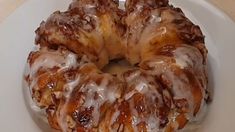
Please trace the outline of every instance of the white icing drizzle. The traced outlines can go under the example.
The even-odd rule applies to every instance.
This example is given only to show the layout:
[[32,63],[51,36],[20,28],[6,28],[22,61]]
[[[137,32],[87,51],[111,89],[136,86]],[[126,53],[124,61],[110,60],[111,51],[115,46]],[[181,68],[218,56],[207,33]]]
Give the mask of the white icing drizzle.
[[129,76],[125,78],[127,83],[129,83],[133,81],[136,77],[140,76],[141,72],[138,70],[139,71],[135,71],[133,74],[132,72],[130,76],[129,74]]
[[177,48],[173,53],[175,57],[176,63],[177,64],[183,69],[184,68],[188,67],[192,67],[197,70],[199,69],[199,70],[203,71],[202,67],[203,68],[204,68],[203,65],[202,60],[203,62],[202,58],[203,58],[199,50],[196,48],[192,46],[186,45],[182,45],[182,46]]
[[[85,86],[80,89],[81,92],[87,93],[86,95],[86,99],[83,105],[82,106],[86,108],[90,108],[93,107],[92,118],[93,116],[93,123],[96,127],[97,126],[99,121],[100,115],[100,108],[106,101],[110,103],[112,103],[120,96],[115,90],[117,89],[113,86],[114,87],[108,87],[109,81],[109,77],[105,76],[102,80],[101,84],[99,85],[98,86],[95,82],[91,82],[89,83]],[[96,100],[95,97],[97,94],[98,96],[98,98]]]
[[[166,78],[172,83],[174,94],[175,95],[174,99],[180,99],[185,98],[188,100],[190,107],[190,111],[193,111],[193,97],[189,87],[189,81],[183,73],[181,76],[176,76],[165,61],[155,58],[155,61],[148,62],[150,67],[154,67],[156,68],[146,77],[141,76],[141,71],[137,70],[125,78],[128,85],[134,84],[135,85],[134,89],[129,92],[125,94],[124,99],[129,101],[135,93],[140,93],[149,98],[154,102],[157,97],[160,102],[158,103],[162,104],[161,95],[157,91],[153,91],[154,88],[148,83],[153,80],[149,75],[158,75],[163,73]],[[115,86],[108,87],[110,77],[105,75],[102,80],[100,85],[98,85],[94,82],[90,82],[85,86],[81,88],[81,92],[87,93],[85,101],[82,107],[88,108],[93,107],[94,109],[92,113],[93,119],[93,123],[96,127],[99,121],[100,115],[100,107],[107,101],[112,103],[121,96],[115,91]],[[61,67],[61,70],[74,67],[81,65],[88,60],[85,55],[82,60],[82,61],[77,64],[77,60],[75,55],[71,54],[66,54],[66,56],[58,56],[56,52],[49,53],[45,52],[46,53],[38,57],[35,62],[38,62],[32,64],[32,68],[35,72],[30,72],[35,74],[40,67],[47,68],[51,68],[55,66]],[[141,122],[145,122],[147,125],[147,131],[160,131],[159,127],[159,120],[154,113],[150,116],[141,118],[138,114],[134,106],[133,101],[131,101],[130,105],[132,116],[132,124],[134,131],[138,131],[137,125]],[[176,60],[176,64],[182,68],[189,65],[195,67],[200,66],[200,68],[195,68],[200,71],[203,67],[198,64],[194,65],[192,64],[198,61],[197,54],[185,57],[185,54],[189,54],[191,52],[195,50],[193,48],[191,51],[184,47],[180,47],[174,51],[174,54],[180,62]],[[58,114],[59,120],[59,124],[62,130],[65,131],[69,128],[67,127],[65,111],[68,102],[66,102],[61,110]],[[69,98],[72,91],[79,83],[80,77],[77,77],[75,80],[65,85],[66,93],[64,93],[65,98]],[[111,118],[111,124],[113,124],[116,120],[120,114],[120,111],[116,111]],[[195,120],[191,114],[186,116],[190,119]],[[99,95],[97,99],[94,98],[96,94]],[[52,60],[49,64],[46,62]],[[195,62],[193,61],[195,58]]]
[[146,122],[147,126],[147,131],[150,132],[154,131],[155,132],[159,132],[159,127],[158,129],[159,123],[159,121],[157,117],[155,116],[151,116],[153,115],[149,116],[149,117]]
[[[130,91],[124,95],[124,99],[130,103],[130,106],[132,118],[132,124],[134,131],[138,131],[137,125],[141,122],[145,122],[147,125],[147,131],[162,131],[158,128],[159,124],[159,119],[156,115],[156,112],[146,117],[140,117],[134,105],[132,98],[136,93],[143,94],[148,100],[147,105],[154,104],[156,97],[158,100],[160,105],[163,103],[161,94],[155,88],[159,86],[152,86],[150,83],[154,78],[141,76],[141,71],[137,71],[132,73],[129,77],[125,78],[128,85],[134,85],[135,87]],[[156,36],[161,36],[167,33],[168,27],[163,26],[159,26],[166,16],[168,21],[176,17],[180,17],[180,15],[173,16],[168,10],[163,17],[159,17],[159,10],[154,10],[149,14],[150,16],[149,22],[147,26],[143,26],[138,17],[143,7],[144,3],[141,3],[136,6],[137,10],[128,16],[127,20],[127,24],[134,25],[130,30],[134,35],[129,39],[130,45],[137,45],[138,50],[143,48],[142,46],[148,43],[152,40],[156,38]],[[117,86],[109,86],[110,78],[103,73],[104,77],[99,86],[91,78],[90,82],[80,88],[80,92],[86,93],[84,101],[81,107],[89,108],[93,108],[92,114],[94,127],[98,125],[100,116],[100,108],[105,102],[114,103],[120,96],[117,92]],[[162,59],[157,57],[148,64],[148,65],[155,68],[154,70],[145,72],[149,75],[164,75],[172,85],[172,90],[174,93],[174,99],[187,99],[190,108],[189,119],[193,121],[202,116],[199,114],[197,118],[193,118],[192,114],[194,107],[194,100],[188,78],[183,74],[179,76],[174,73],[168,63]],[[41,54],[30,67],[30,77],[32,80],[30,87],[33,88],[37,81],[35,74],[40,68],[49,69],[55,67],[55,66],[61,68],[58,70],[63,70],[78,67],[79,63],[82,65],[84,61],[77,63],[77,57],[75,54],[68,52],[52,52],[47,49],[40,49]],[[175,59],[175,64],[179,66],[182,69],[193,67],[195,73],[197,73],[196,78],[203,80],[202,87],[206,89],[205,75],[203,73],[204,66],[202,66],[202,57],[199,51],[195,47],[184,45],[179,47],[173,52]],[[86,3],[85,6],[77,4],[73,5],[84,9],[88,18],[85,20],[89,21],[91,18],[95,20],[96,28],[89,33],[87,33],[81,29],[81,35],[85,35],[80,37],[79,36],[79,41],[84,45],[88,47],[92,45],[97,48],[94,49],[100,55],[105,44],[104,39],[101,35],[106,33],[99,27],[101,23],[95,14],[95,5]],[[63,131],[67,131],[68,127],[66,120],[66,110],[70,96],[75,87],[80,83],[80,76],[77,76],[75,80],[66,84],[64,87],[65,91],[64,94],[66,101],[57,116],[59,121],[58,123]],[[113,124],[120,114],[120,111],[115,111],[112,115],[110,124]],[[85,36],[88,36],[94,39],[97,44],[90,43]],[[60,19],[63,21],[72,21],[65,19],[55,14],[53,19]],[[177,114],[179,114],[175,112],[171,120],[176,120]],[[84,30],[87,30],[91,27],[88,25],[83,25]],[[200,108],[205,108],[203,100]],[[204,111],[204,109],[200,109],[199,113]],[[109,33],[113,31],[105,31]],[[134,53],[140,55],[136,51]],[[128,58],[136,58],[132,56]]]
[[171,70],[172,69],[168,66],[165,65],[170,65],[163,61],[156,62],[152,62],[148,65],[150,65],[156,68],[152,71],[149,73],[156,75],[164,75],[167,79],[172,85],[172,90],[174,93],[174,99],[187,99],[191,113],[190,112],[191,116],[193,111],[194,105],[194,101],[191,89],[192,89],[186,76],[183,74],[180,76],[175,75],[175,73]]
[[[119,116],[120,115],[120,111],[115,111],[112,116],[111,119],[111,120],[110,124],[114,124],[117,119]],[[111,132],[111,129],[110,130]]]
[[[155,131],[159,131],[159,118],[155,116],[157,115],[155,113],[151,113],[148,115],[143,117],[139,115],[134,105],[134,103],[132,99],[130,102],[130,107],[132,118],[132,126],[134,130],[134,132],[138,132],[139,131],[137,127],[138,124],[142,122],[145,122],[146,123],[146,127],[148,132]],[[149,94],[144,95],[147,96],[149,96]],[[145,104],[148,105],[150,104]],[[153,94],[152,96],[154,96]],[[152,101],[154,101],[153,99]]]
[[135,108],[133,100],[128,101],[130,102],[130,107],[132,118],[132,126],[135,132],[139,132],[138,131],[137,125],[142,121],[138,114],[137,110]]
[[[169,63],[167,60],[164,60],[164,57],[160,58],[157,57],[153,59],[155,60],[151,60],[147,65],[155,69],[147,72],[152,75],[158,75],[156,76],[163,75],[171,84],[174,97],[173,99],[186,99],[189,105],[189,113],[186,114],[187,118],[191,121],[195,120],[195,118],[193,115],[195,105],[194,98],[192,91],[193,87],[190,83],[187,77],[184,73],[177,75],[175,73],[171,67],[174,66],[174,63]],[[205,96],[205,92],[202,91],[207,88],[205,80],[206,78],[204,72],[205,67],[203,64],[202,56],[200,52],[197,48],[190,46],[186,45],[182,45],[182,46],[173,51],[174,57],[176,61],[175,65],[179,66],[179,68],[183,69],[188,68],[192,68],[191,72],[193,72],[197,82],[201,87],[200,88],[203,97]],[[205,102],[203,98],[201,101],[201,109],[204,107]],[[202,85],[200,85],[199,80],[200,78],[202,81]],[[202,110],[198,111],[199,116]]]
[[175,61],[176,59],[176,64],[177,64],[183,69],[190,66],[191,67],[195,64],[193,63],[198,61],[198,57],[195,54],[195,50],[193,48],[186,46],[188,47],[179,47],[174,51]]
[[[160,16],[159,15],[152,14],[150,20],[149,19],[150,23],[160,23],[162,20]],[[156,13],[158,14],[158,12]]]
[[80,78],[79,74],[78,77],[77,76],[75,80],[68,83],[64,86],[65,92],[64,93],[64,97],[69,98],[71,94],[75,87],[79,84]]
[[147,43],[148,45],[150,41],[154,39],[158,36],[160,37],[165,34],[167,33],[167,29],[163,24],[161,27],[162,19],[160,15],[159,17],[159,10],[156,9],[156,10],[151,11],[150,15],[150,19],[148,25],[145,27],[139,40],[139,43],[143,45],[144,47]]
[[[38,90],[38,82],[37,82],[40,77],[36,74],[41,68],[45,70],[56,67],[59,67],[58,72],[61,71],[68,69],[75,68],[78,66],[77,61],[77,56],[71,52],[70,52],[66,50],[60,49],[56,51],[52,50],[50,50],[47,48],[42,48],[38,51],[36,51],[38,55],[35,59],[32,64],[28,64],[29,69],[27,74],[29,75],[29,80],[30,80],[29,84],[29,88],[32,95],[33,88],[34,90]],[[60,97],[60,93],[59,92],[55,92],[56,97]]]
[[46,48],[42,48],[39,52],[40,52],[40,55],[34,62],[30,67],[30,76],[33,77],[34,75],[40,68],[47,69],[55,67],[60,67],[61,69],[59,70],[61,70],[74,67],[74,69],[77,65],[77,56],[74,54],[70,52],[61,53],[63,52],[61,51],[50,51]]
[[175,59],[177,64],[183,69],[187,67],[189,66],[187,65],[192,65],[192,63],[191,59],[188,59],[190,58],[186,55],[179,52],[179,50],[176,50],[175,53]]
[[67,115],[66,113],[66,109],[69,102],[69,97],[70,99],[71,94],[76,86],[79,84],[80,80],[80,76],[77,76],[75,80],[65,85],[64,88],[65,89],[64,96],[66,98],[65,105],[64,103],[60,111],[58,112],[57,113],[58,123],[63,132],[66,132],[68,129],[68,124],[66,120]]
[[[84,63],[83,60],[86,60],[84,56],[80,63],[77,62],[77,55],[73,54],[73,53],[66,50],[61,49],[54,51],[55,50],[50,50],[46,48],[41,48],[38,52],[37,54],[39,54],[37,58],[36,57],[32,64],[30,64],[29,69],[29,76],[32,81],[30,85],[30,90],[32,94],[32,89],[38,90],[36,89],[38,88],[37,83],[39,77],[41,77],[35,74],[41,69],[41,68],[46,70],[51,68],[58,67],[58,72],[74,68],[77,68],[80,64]],[[65,131],[67,130],[67,124],[65,118],[66,118],[65,111],[66,106],[68,102],[67,101],[61,110],[61,111],[57,113],[58,121],[59,124],[62,130]],[[69,82],[68,81],[64,87],[64,91],[65,90],[63,93],[66,98],[68,98],[72,92],[73,90],[77,85],[79,82],[80,78],[79,76],[73,81]],[[61,96],[61,92],[54,92],[57,98]]]
[[139,71],[134,71],[134,72],[130,74],[130,76],[126,78],[126,83],[127,81],[128,86],[130,86],[134,85],[134,89],[133,89],[124,95],[124,99],[128,101],[130,105],[130,107],[132,118],[132,127],[135,132],[137,132],[139,131],[137,127],[138,124],[142,122],[145,122],[147,126],[147,131],[159,131],[159,119],[160,118],[156,117],[156,113],[153,111],[146,116],[140,116],[137,111],[135,106],[134,101],[132,97],[137,93],[144,95],[146,103],[145,106],[149,107],[148,109],[154,105],[157,97],[159,105],[161,105],[163,104],[162,97],[158,91],[157,91],[156,87],[158,87],[157,84],[150,84],[151,80],[153,82],[155,82],[153,78],[150,76],[143,76],[141,75],[141,71],[137,70]]

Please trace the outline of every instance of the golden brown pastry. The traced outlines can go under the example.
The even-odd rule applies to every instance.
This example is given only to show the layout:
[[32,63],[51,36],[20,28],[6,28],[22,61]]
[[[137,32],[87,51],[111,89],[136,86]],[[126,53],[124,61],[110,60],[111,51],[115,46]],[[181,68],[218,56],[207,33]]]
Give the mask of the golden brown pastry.
[[[93,132],[99,131],[106,132],[147,132],[151,131],[156,132],[171,132],[185,130],[190,125],[200,120],[208,103],[209,97],[207,83],[208,85],[207,73],[206,69],[207,65],[207,50],[204,43],[204,37],[199,27],[190,21],[179,8],[176,8],[169,4],[167,0],[127,0],[125,4],[125,11],[118,8],[118,2],[113,0],[77,0],[72,3],[67,12],[54,12],[47,21],[42,23],[35,33],[37,33],[36,42],[40,47],[37,51],[31,52],[28,59],[29,69],[26,80],[31,91],[33,100],[40,109],[46,112],[48,122],[52,128],[62,131]],[[102,68],[114,59],[126,59],[133,68],[122,73],[118,76],[102,71]]]
[[50,16],[46,22],[42,22],[40,27],[36,31],[37,36],[36,39],[36,43],[43,46],[55,47],[59,45],[63,45],[74,52],[80,56],[84,54],[90,59],[97,64],[97,66],[101,68],[108,63],[109,59],[116,59],[122,57],[125,51],[125,47],[122,41],[122,37],[125,32],[125,28],[121,22],[123,11],[118,8],[118,3],[114,1],[110,0],[105,1],[103,0],[77,0],[72,3],[68,11],[64,12],[57,11]]

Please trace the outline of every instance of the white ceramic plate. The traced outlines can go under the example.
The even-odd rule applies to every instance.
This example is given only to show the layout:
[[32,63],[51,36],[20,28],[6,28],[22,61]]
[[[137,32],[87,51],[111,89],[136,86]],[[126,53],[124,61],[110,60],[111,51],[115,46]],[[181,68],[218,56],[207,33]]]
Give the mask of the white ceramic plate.
[[[0,85],[0,131],[7,132],[36,132],[41,131],[31,118],[26,108],[23,97],[22,90],[22,82],[23,72],[27,56],[33,46],[35,36],[34,31],[39,25],[41,21],[46,19],[54,10],[65,10],[68,6],[70,0],[29,0],[2,23],[0,25]],[[210,82],[210,86],[214,88],[214,98],[207,116],[202,126],[201,132],[216,132],[227,131],[229,132],[234,131],[235,121],[234,122],[235,116],[235,90],[234,86],[235,78],[235,50],[235,27],[235,23],[224,14],[204,0],[172,0],[172,3],[182,8],[183,10],[190,19],[201,27],[206,37],[206,44],[209,50],[209,62]]]

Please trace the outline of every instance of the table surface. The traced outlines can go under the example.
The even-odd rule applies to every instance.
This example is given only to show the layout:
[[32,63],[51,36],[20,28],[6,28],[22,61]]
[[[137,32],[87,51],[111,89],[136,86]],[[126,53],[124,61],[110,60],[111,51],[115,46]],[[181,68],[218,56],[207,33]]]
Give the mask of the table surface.
[[[0,0],[0,23],[9,15],[18,7],[23,4],[23,3],[27,1],[28,0]],[[235,0],[207,0],[209,1],[219,8],[227,14],[235,21]]]

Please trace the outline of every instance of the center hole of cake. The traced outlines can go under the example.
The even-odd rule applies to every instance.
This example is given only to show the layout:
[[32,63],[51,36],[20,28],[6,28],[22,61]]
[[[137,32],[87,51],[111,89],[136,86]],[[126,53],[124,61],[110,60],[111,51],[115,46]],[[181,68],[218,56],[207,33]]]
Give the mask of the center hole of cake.
[[132,66],[127,60],[123,59],[118,59],[120,60],[114,60],[110,61],[108,65],[105,66],[102,70],[103,72],[112,74],[113,75],[120,76],[125,72],[131,69],[135,68],[135,66]]

